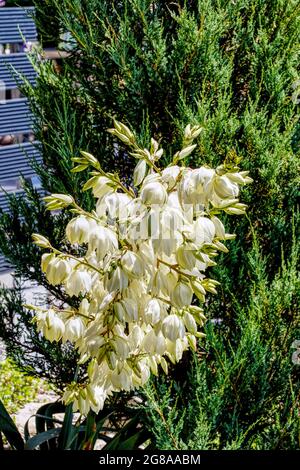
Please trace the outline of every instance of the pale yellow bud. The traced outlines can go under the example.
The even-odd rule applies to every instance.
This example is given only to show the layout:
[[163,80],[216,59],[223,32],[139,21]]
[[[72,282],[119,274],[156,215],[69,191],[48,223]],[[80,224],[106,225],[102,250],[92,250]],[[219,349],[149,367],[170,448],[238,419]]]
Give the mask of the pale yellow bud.
[[193,290],[193,291],[200,301],[203,302],[205,301],[205,297],[206,293],[205,289],[202,284],[202,282],[198,279],[193,279],[195,280],[191,280],[191,286]]
[[145,160],[140,160],[137,164],[134,171],[134,184],[135,186],[139,186],[143,181],[146,175],[147,169],[147,164]]
[[178,155],[178,159],[180,160],[185,158],[190,155],[197,146],[198,145],[194,144],[192,145],[187,147],[180,151]]
[[163,370],[166,375],[168,374],[168,366],[167,362],[164,357],[161,357],[161,366]]
[[194,318],[190,313],[186,312],[185,312],[183,316],[183,320],[186,328],[189,332],[193,334],[197,332],[197,325]]
[[38,246],[42,248],[51,248],[51,245],[48,239],[45,237],[39,234],[33,234],[32,237],[34,243]]

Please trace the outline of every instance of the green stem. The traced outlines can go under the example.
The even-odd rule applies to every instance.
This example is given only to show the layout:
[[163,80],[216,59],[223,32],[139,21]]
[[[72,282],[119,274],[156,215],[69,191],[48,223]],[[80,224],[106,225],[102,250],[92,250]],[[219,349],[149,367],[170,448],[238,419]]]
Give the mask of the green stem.
[[94,270],[100,274],[103,275],[104,273],[93,265],[92,265],[86,261],[83,261],[77,258],[77,257],[70,254],[64,253],[51,246],[52,251],[56,254],[57,254],[66,258],[70,258],[75,260],[76,261],[80,264],[88,267],[89,268]]
[[158,258],[157,260],[158,264],[163,264],[170,268],[171,269],[175,271],[182,276],[183,276],[189,279],[192,277],[196,277],[185,273],[179,269],[178,270],[177,265],[173,265]]

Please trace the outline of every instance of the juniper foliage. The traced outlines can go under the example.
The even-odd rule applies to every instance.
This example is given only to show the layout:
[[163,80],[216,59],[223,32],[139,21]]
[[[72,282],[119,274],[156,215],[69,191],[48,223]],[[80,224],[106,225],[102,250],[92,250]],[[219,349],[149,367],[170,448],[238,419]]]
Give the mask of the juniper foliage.
[[294,341],[300,339],[299,306],[300,279],[297,267],[300,252],[295,240],[288,260],[283,259],[281,268],[271,280],[267,273],[267,265],[256,239],[248,255],[250,294],[248,306],[241,306],[237,293],[233,293],[236,329],[229,334],[224,323],[208,322],[206,329],[206,342],[193,359],[192,366],[183,382],[178,380],[154,381],[145,390],[144,420],[152,436],[152,445],[157,449],[242,450],[284,450],[299,449],[300,424],[299,415],[300,381],[300,363],[293,364],[293,355],[297,355],[292,347]]

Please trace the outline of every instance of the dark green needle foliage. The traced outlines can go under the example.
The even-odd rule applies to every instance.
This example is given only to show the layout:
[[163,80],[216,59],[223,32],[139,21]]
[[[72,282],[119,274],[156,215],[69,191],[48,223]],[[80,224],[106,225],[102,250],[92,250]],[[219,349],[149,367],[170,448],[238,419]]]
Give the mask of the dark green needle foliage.
[[[194,167],[201,164],[218,165],[225,159],[242,158],[240,167],[249,171],[255,182],[242,192],[242,200],[249,204],[249,217],[231,217],[226,220],[228,230],[237,234],[236,240],[228,243],[229,253],[223,255],[211,275],[221,282],[218,295],[210,299],[206,311],[209,319],[222,318],[222,327],[208,323],[206,349],[210,354],[201,354],[187,375],[180,367],[174,374],[182,374],[181,390],[171,390],[170,401],[177,395],[188,396],[199,426],[202,421],[209,437],[197,443],[209,447],[276,447],[275,425],[287,430],[278,446],[296,446],[296,440],[288,442],[289,428],[299,424],[294,415],[297,392],[288,351],[290,340],[296,333],[296,304],[287,279],[294,274],[288,262],[279,276],[283,255],[289,261],[293,229],[297,240],[297,197],[299,193],[299,152],[300,148],[299,101],[300,0],[211,0],[169,1],[132,0],[116,1],[86,0],[45,0],[36,2],[38,24],[41,37],[66,49],[69,55],[55,64],[34,58],[39,74],[36,87],[25,86],[23,91],[28,97],[35,115],[35,131],[43,153],[43,165],[36,168],[46,192],[72,193],[83,207],[91,209],[93,202],[88,194],[80,192],[85,174],[71,174],[71,157],[79,155],[80,148],[97,156],[105,170],[119,171],[126,184],[134,163],[123,148],[106,132],[114,117],[135,129],[139,142],[147,146],[152,135],[168,150],[164,157],[168,161],[182,141],[184,128],[188,123],[201,125],[203,130],[198,139],[198,146],[190,159],[190,165]],[[47,285],[40,269],[40,251],[31,245],[31,232],[38,232],[47,236],[54,246],[63,245],[67,216],[46,214],[36,192],[27,184],[27,200],[11,199],[12,215],[0,215],[0,248],[22,278],[35,280],[60,301],[72,302],[62,290]],[[11,354],[22,367],[34,365],[30,350],[33,345],[46,360],[36,368],[36,373],[58,383],[66,370],[64,356],[68,362],[71,353],[40,339],[36,346],[34,326],[29,323],[17,296],[10,292],[1,295],[1,336],[9,342]],[[253,257],[252,223],[260,248],[259,259]],[[197,428],[188,407],[189,419],[172,417],[174,421],[187,423],[188,429]],[[183,425],[181,440],[188,446],[196,445],[195,436],[187,437]],[[270,423],[267,434],[262,430],[258,439],[251,427]],[[29,332],[27,347],[19,343],[22,326]],[[10,320],[11,312],[17,312],[20,330],[12,328]],[[287,300],[295,303],[288,308],[278,306]],[[189,395],[183,382],[194,384]],[[269,421],[262,411],[264,406],[272,416]],[[47,29],[47,19],[55,26]],[[279,382],[284,384],[279,395]],[[64,39],[57,41],[58,32]],[[262,277],[252,275],[258,271]]]
[[293,343],[300,338],[300,316],[299,305],[300,279],[296,264],[299,257],[299,250],[295,240],[288,261],[283,260],[281,268],[271,281],[266,272],[266,266],[256,240],[248,254],[248,260],[250,292],[248,305],[241,306],[238,292],[232,293],[236,328],[229,332],[225,324],[208,321],[206,328],[206,340],[200,343],[198,352],[194,356],[187,374],[183,373],[177,378],[154,381],[147,387],[144,394],[147,401],[144,414],[146,426],[152,435],[152,445],[159,449],[240,450],[283,450],[300,449],[300,420],[299,415],[300,393],[300,347]]

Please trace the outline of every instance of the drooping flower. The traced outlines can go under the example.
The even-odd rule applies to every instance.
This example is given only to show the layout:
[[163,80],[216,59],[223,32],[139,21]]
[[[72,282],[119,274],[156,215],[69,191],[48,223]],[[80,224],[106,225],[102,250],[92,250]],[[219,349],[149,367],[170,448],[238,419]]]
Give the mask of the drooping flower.
[[71,273],[66,282],[66,292],[70,295],[79,296],[80,294],[84,295],[85,294],[91,289],[92,283],[92,278],[90,273],[86,271],[82,271],[76,270]]
[[147,182],[147,183],[143,185],[141,192],[141,198],[142,202],[146,205],[162,205],[166,202],[167,198],[167,192],[163,184],[158,181],[155,181],[151,182]]
[[248,173],[221,164],[216,170],[205,166],[193,169],[181,164],[195,148],[193,141],[202,130],[198,125],[185,128],[183,148],[174,155],[172,163],[166,168],[156,167],[164,151],[153,138],[150,149],[139,148],[134,135],[126,125],[116,121],[110,132],[130,147],[131,153],[138,161],[134,174],[134,188],[129,188],[115,175],[103,171],[97,158],[83,151],[80,159],[74,159],[79,165],[76,172],[92,165],[93,172],[83,189],[92,191],[96,199],[96,209],[90,213],[80,208],[71,196],[59,194],[46,197],[48,210],[71,209],[75,215],[66,228],[66,238],[73,245],[69,254],[54,248],[45,236],[34,234],[33,239],[40,248],[48,250],[42,257],[41,267],[49,283],[56,286],[62,284],[67,294],[78,298],[78,309],[67,307],[59,311],[55,305],[47,311],[35,307],[37,329],[50,341],[68,341],[73,343],[79,354],[79,363],[88,365],[85,383],[69,385],[64,394],[65,404],[73,403],[73,409],[84,415],[92,410],[97,414],[103,407],[106,399],[115,391],[129,391],[145,384],[151,374],[159,374],[159,366],[168,374],[168,362],[177,363],[188,348],[196,350],[205,318],[203,310],[194,300],[205,306],[206,292],[216,293],[217,282],[205,276],[207,269],[215,264],[215,258],[219,251],[228,251],[222,241],[235,237],[226,232],[220,215],[222,211],[228,214],[244,214],[246,206],[238,201],[239,187],[251,182]]

